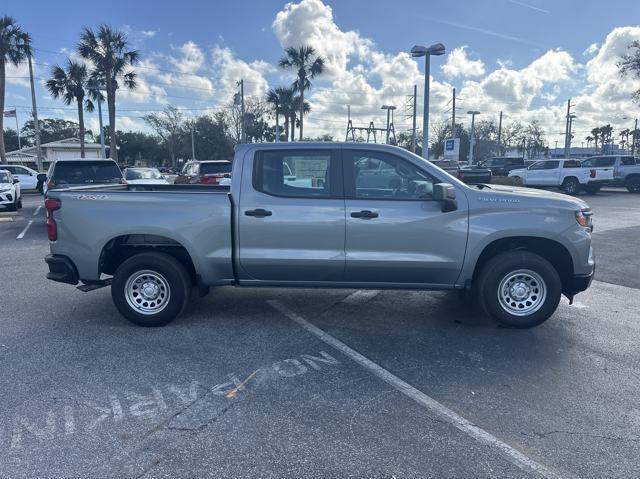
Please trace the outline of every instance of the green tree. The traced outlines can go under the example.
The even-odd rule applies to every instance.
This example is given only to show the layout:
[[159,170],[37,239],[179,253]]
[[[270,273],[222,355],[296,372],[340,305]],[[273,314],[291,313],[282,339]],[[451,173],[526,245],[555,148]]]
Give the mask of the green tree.
[[7,151],[13,151],[19,149],[18,135],[15,129],[4,128],[4,143]]
[[[6,67],[7,63],[17,66],[28,58],[31,53],[30,36],[18,26],[13,18],[6,16],[0,17],[0,132],[4,132],[4,120],[6,77]],[[4,135],[0,135],[0,162],[6,163],[6,152],[4,140]]]
[[314,47],[303,46],[298,47],[290,47],[285,50],[285,56],[279,62],[279,66],[284,69],[293,69],[296,73],[297,79],[293,86],[300,96],[300,100],[298,105],[300,126],[299,139],[303,140],[304,110],[305,105],[304,94],[305,90],[310,89],[311,85],[310,79],[312,79],[323,72],[325,67],[325,60],[321,57],[317,55]]
[[149,114],[143,116],[144,121],[151,127],[162,140],[163,144],[169,153],[172,166],[176,166],[176,152],[180,138],[180,134],[183,126],[184,118],[183,114],[176,108],[172,106],[167,106],[162,112]]
[[94,106],[91,100],[87,96],[87,92],[86,87],[89,76],[86,66],[69,59],[65,69],[57,65],[52,68],[51,73],[51,78],[46,81],[46,86],[52,96],[57,99],[60,97],[67,106],[76,101],[78,111],[79,129],[79,135],[81,150],[80,154],[81,158],[85,158],[85,136],[84,109],[90,112],[94,111]]
[[119,141],[119,149],[120,161],[124,164],[130,165],[135,164],[135,160],[142,160],[149,166],[163,166],[165,162],[166,154],[159,137],[142,132],[135,132],[131,131],[127,132],[118,131],[117,134]]
[[[41,143],[46,143],[71,138],[78,138],[80,129],[79,124],[75,122],[62,119],[49,118],[40,120],[40,133]],[[23,140],[23,146],[27,145],[31,146],[35,145],[35,134],[34,121],[31,119],[26,121],[21,130],[21,136]],[[87,129],[86,134],[89,138],[93,138],[92,132]]]
[[266,101],[273,106],[275,112],[276,124],[279,128],[279,118],[281,114],[284,119],[284,127],[285,141],[288,141],[289,137],[289,126],[291,111],[293,108],[293,99],[295,96],[295,92],[293,88],[281,87],[277,87],[277,88],[269,90],[266,95]]
[[[198,159],[203,160],[233,160],[235,140],[229,134],[228,116],[223,112],[218,112],[212,116],[206,115],[200,116],[195,119],[194,130],[194,141]],[[183,128],[182,139],[179,152],[180,156],[185,157],[191,157],[191,145],[190,138],[191,132],[189,128]]]
[[[640,41],[636,40],[628,46],[628,53],[622,56],[618,66],[621,76],[629,75],[636,78],[640,79]],[[640,89],[639,89],[632,93],[632,97],[636,102],[640,103]]]
[[110,156],[117,161],[118,154],[116,144],[116,92],[121,83],[127,88],[133,91],[136,87],[136,74],[133,70],[126,71],[129,67],[135,65],[139,60],[139,51],[129,49],[129,43],[125,33],[105,25],[100,25],[96,31],[87,27],[83,29],[77,49],[80,55],[93,63],[95,70],[91,73],[92,81],[103,85],[106,89],[109,122],[110,150]]

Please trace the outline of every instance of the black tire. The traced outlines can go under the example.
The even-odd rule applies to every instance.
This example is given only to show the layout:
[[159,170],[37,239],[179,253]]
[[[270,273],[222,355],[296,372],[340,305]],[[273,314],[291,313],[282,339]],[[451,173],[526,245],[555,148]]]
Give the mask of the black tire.
[[601,189],[601,185],[593,184],[587,184],[584,188],[587,193],[591,195],[597,194],[600,190]]
[[566,178],[562,184],[561,188],[563,192],[569,195],[576,195],[579,191],[581,186],[577,178],[569,177],[571,178]]
[[[153,252],[145,252],[133,256],[122,263],[114,274],[111,287],[111,293],[114,304],[123,316],[135,324],[147,327],[156,327],[165,325],[181,314],[186,307],[191,296],[191,281],[187,272],[180,262],[171,256],[163,253]],[[146,314],[130,305],[125,290],[129,288],[127,282],[146,271],[149,275],[141,278],[159,278],[159,284],[165,284],[168,290],[166,302],[160,311]],[[136,298],[131,297],[132,301],[138,301],[140,305],[154,304],[149,299],[149,303],[140,303],[146,300],[140,295]]]
[[625,185],[627,189],[630,193],[634,193],[636,194],[640,193],[640,178],[636,177],[635,177],[628,180]]
[[14,197],[14,201],[10,204],[6,206],[6,210],[10,212],[18,211],[17,210],[18,208],[16,199]]
[[[554,313],[558,306],[562,291],[562,285],[560,277],[555,268],[545,259],[531,252],[514,250],[502,253],[490,259],[484,266],[478,278],[477,287],[478,300],[484,311],[505,326],[516,328],[531,328],[544,322]],[[501,299],[501,285],[504,280],[513,275],[518,278],[523,277],[522,281],[526,282],[532,278],[526,273],[520,271],[529,271],[538,276],[542,280],[542,284],[534,281],[529,298],[534,305],[536,300],[540,300],[537,309],[533,310],[528,314],[520,313],[521,315],[510,313],[507,308],[517,309],[515,301],[511,306],[503,305],[504,299]],[[539,297],[535,296],[539,291],[543,291]]]
[[23,207],[22,202],[22,196],[20,196],[20,198],[17,203],[17,208],[20,209]]

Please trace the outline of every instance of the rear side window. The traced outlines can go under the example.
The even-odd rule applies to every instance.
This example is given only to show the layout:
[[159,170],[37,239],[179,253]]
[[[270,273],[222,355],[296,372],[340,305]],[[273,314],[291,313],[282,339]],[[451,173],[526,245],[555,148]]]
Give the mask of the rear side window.
[[288,150],[286,151],[266,151],[258,154],[254,163],[253,185],[256,190],[275,196],[306,198],[331,198],[331,175],[332,155],[330,151],[304,151]]
[[225,173],[231,173],[232,167],[230,162],[228,163],[200,163],[200,173],[204,175],[210,174]]
[[57,163],[54,169],[52,178],[55,183],[60,185],[69,184],[115,183],[120,183],[123,177],[120,170],[114,162],[107,161],[95,162],[84,160],[86,161],[62,162]]
[[567,160],[566,162],[565,160],[563,167],[566,168],[579,168],[581,165],[579,161],[575,160]]

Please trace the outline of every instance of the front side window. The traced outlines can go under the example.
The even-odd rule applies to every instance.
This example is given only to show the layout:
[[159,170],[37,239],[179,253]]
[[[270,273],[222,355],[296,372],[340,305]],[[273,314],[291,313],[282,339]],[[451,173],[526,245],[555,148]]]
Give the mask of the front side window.
[[[354,194],[356,199],[424,200],[433,198],[433,186],[437,181],[418,167],[403,159],[390,154],[376,151],[365,151],[353,150],[346,152],[346,168],[351,170],[355,189]],[[371,165],[378,165],[377,169],[372,169]]]
[[625,166],[633,165],[637,164],[635,162],[635,159],[631,156],[626,156],[621,158],[621,164]]
[[259,154],[255,161],[254,168],[254,186],[256,190],[275,196],[313,198],[327,198],[331,196],[331,184],[330,173],[332,158],[331,151],[301,151],[289,150],[287,151],[266,151]]
[[596,159],[595,164],[596,167],[609,167],[614,166],[615,162],[615,157],[604,157]]

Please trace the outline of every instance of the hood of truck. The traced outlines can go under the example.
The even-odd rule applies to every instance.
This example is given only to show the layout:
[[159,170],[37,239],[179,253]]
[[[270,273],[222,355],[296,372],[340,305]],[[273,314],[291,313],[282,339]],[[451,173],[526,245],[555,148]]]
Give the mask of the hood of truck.
[[585,201],[575,197],[545,190],[522,187],[501,185],[496,185],[492,184],[482,189],[477,189],[471,188],[474,199],[481,203],[501,205],[511,205],[515,207],[545,206],[575,210],[580,210],[590,207]]

